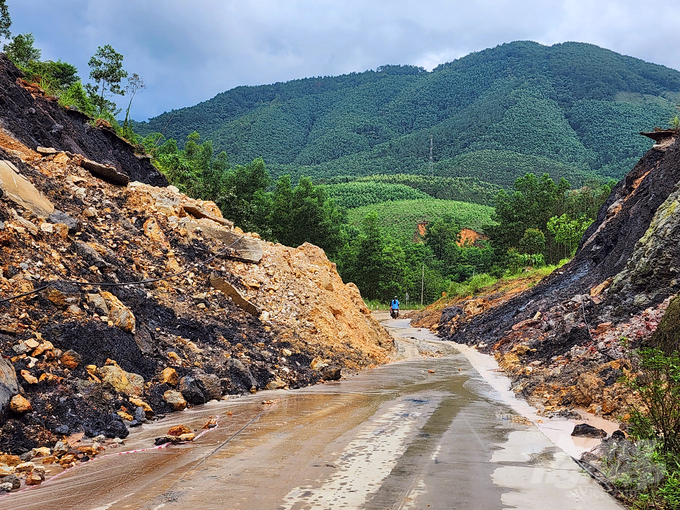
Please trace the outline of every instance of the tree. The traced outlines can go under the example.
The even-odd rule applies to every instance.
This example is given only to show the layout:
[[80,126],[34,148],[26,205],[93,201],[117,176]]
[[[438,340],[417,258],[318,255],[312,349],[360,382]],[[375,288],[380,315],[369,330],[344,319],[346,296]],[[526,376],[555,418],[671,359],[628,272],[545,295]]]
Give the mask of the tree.
[[146,87],[146,86],[143,80],[137,73],[133,73],[128,79],[125,91],[129,96],[130,98],[123,125],[123,131],[126,138],[133,138],[134,134],[130,125],[130,112],[132,103],[134,98],[137,93],[141,93]]
[[522,253],[528,254],[530,257],[529,259],[532,266],[537,265],[542,265],[543,261],[542,256],[546,246],[546,239],[545,235],[540,229],[530,228],[524,232],[523,238],[519,242],[519,246]]
[[271,220],[272,233],[280,243],[290,246],[298,246],[307,241],[322,248],[330,255],[335,255],[342,245],[342,236],[341,227],[344,221],[343,214],[328,197],[324,189],[320,186],[315,186],[309,177],[301,177],[298,184],[294,189],[291,187],[290,176],[285,175],[278,180],[274,193]]
[[0,35],[8,39],[11,37],[11,33],[9,29],[11,25],[11,19],[8,8],[6,4],[6,0],[0,0]]
[[89,77],[95,82],[95,85],[89,84],[86,87],[92,98],[100,114],[107,111],[114,115],[121,111],[116,109],[116,103],[106,99],[106,94],[124,95],[125,91],[121,88],[120,83],[122,79],[126,78],[128,74],[123,68],[123,55],[116,52],[111,45],[106,45],[98,48],[94,55],[89,60],[88,65],[91,69]]
[[25,34],[19,34],[12,38],[11,41],[3,46],[3,50],[11,61],[18,67],[24,71],[25,71],[33,61],[39,61],[41,56],[41,50],[34,47],[35,39],[32,33],[27,33]]
[[403,288],[402,284],[407,270],[404,250],[381,232],[377,213],[373,211],[362,220],[361,231],[357,238],[345,248],[346,265],[343,276],[344,281],[352,281],[359,287],[363,296],[369,299],[378,299],[382,301],[386,301],[395,295],[400,295]]
[[[536,229],[546,233],[548,220],[554,216],[561,213],[565,203],[565,192],[570,189],[569,183],[563,178],[557,185],[546,173],[539,179],[533,173],[529,173],[515,181],[515,192],[511,195],[502,190],[498,195],[496,201],[496,207],[492,217],[496,224],[483,227],[489,236],[493,247],[498,248],[499,252],[504,253],[510,248],[518,248],[527,229]],[[556,263],[559,254],[551,252],[551,261]]]
[[571,256],[576,248],[579,241],[587,229],[594,220],[583,215],[573,221],[566,213],[560,216],[554,216],[548,222],[547,229],[554,238],[557,243],[563,245],[564,249],[564,257]]

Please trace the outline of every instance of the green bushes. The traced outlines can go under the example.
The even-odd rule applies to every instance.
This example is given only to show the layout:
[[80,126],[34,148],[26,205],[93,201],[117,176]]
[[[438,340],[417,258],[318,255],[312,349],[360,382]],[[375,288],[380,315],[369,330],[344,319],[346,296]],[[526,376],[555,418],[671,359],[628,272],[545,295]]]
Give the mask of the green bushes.
[[680,509],[680,354],[676,351],[666,354],[658,348],[646,347],[638,350],[631,359],[633,369],[623,380],[638,395],[639,403],[629,408],[630,417],[628,431],[634,442],[619,441],[605,447],[602,461],[603,472],[620,493],[621,497],[634,509]]
[[324,186],[330,198],[334,200],[338,206],[345,208],[356,208],[386,202],[404,200],[425,199],[430,198],[428,194],[403,184],[390,184],[382,182],[350,182]]

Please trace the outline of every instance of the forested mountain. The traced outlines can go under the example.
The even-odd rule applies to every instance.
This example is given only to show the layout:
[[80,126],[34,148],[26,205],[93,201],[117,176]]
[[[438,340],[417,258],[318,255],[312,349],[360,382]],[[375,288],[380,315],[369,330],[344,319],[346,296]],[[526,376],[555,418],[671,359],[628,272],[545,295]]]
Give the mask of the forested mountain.
[[[273,174],[309,175],[315,179],[382,174],[429,174],[448,177],[471,177],[508,188],[525,172],[548,173],[554,178],[566,177],[576,187],[590,176],[622,177],[649,146],[649,141],[637,135],[638,131],[669,124],[680,96],[680,72],[584,43],[566,43],[549,46],[524,41],[510,43],[469,55],[428,72],[413,66],[383,66],[376,70],[334,77],[310,78],[270,85],[234,88],[193,107],[169,112],[135,126],[140,133],[160,132],[181,142],[194,130],[213,142],[217,150],[226,150],[232,163],[247,163],[261,156]],[[434,165],[429,165],[430,137],[433,141]]]

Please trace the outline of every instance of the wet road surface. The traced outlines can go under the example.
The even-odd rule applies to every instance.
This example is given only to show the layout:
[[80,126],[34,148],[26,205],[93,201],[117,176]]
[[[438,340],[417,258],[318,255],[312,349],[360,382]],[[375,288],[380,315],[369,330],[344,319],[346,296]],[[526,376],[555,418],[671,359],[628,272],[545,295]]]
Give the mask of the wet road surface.
[[[274,391],[207,404],[137,428],[126,441],[125,450],[147,450],[123,455],[111,450],[108,455],[72,469],[36,488],[0,498],[0,508],[23,509],[268,509],[290,510],[309,509],[537,509],[552,508],[597,510],[622,508],[539,430],[505,403],[464,357],[446,344],[415,340],[399,345],[406,356],[424,350],[441,350],[445,357],[403,361],[364,372],[343,381],[292,391]],[[199,430],[209,416],[218,416],[218,427],[205,433],[193,443],[159,449],[153,448],[153,438],[163,435],[169,427],[180,423]],[[410,329],[406,320],[387,321],[401,336],[427,338],[429,333]]]

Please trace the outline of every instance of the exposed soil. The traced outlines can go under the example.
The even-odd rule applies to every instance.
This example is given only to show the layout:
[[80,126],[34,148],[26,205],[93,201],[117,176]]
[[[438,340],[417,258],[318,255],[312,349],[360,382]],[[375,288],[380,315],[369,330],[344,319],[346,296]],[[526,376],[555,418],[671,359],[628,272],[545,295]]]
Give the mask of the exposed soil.
[[[276,388],[297,388],[340,376],[340,370],[356,370],[388,361],[394,346],[390,338],[365,307],[355,286],[344,284],[322,250],[308,244],[296,249],[259,241],[256,235],[244,234],[224,220],[214,203],[189,199],[170,186],[146,158],[136,157],[133,147],[105,127],[94,127],[83,113],[63,109],[35,87],[20,83],[18,70],[0,54],[0,160],[12,163],[12,168],[54,206],[55,213],[44,218],[6,194],[0,194],[0,368],[0,389],[23,398],[10,403],[0,399],[0,453],[25,454],[38,447],[51,447],[71,434],[125,438],[128,428],[164,414],[226,395]],[[95,177],[81,165],[83,157],[115,168],[135,182],[123,187]],[[256,260],[227,247],[225,239],[242,239],[262,252]],[[229,283],[242,298],[237,299],[211,285],[211,277]]]

